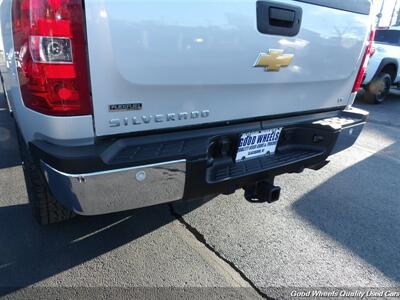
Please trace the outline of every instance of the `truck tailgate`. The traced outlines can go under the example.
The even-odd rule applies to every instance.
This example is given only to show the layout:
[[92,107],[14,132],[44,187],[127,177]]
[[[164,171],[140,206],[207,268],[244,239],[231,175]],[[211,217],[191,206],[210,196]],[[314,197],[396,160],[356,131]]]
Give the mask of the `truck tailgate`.
[[[296,36],[273,35],[260,33],[257,28],[257,6],[255,0],[169,0],[161,1],[127,0],[85,0],[95,132],[98,136],[248,119],[260,117],[333,108],[347,104],[361,60],[370,20],[368,15],[298,1],[284,0],[272,2],[278,7],[287,4],[299,7],[303,11],[300,32]],[[288,67],[283,67],[278,71],[268,72],[262,67],[254,68],[257,58],[275,49],[294,56]]]

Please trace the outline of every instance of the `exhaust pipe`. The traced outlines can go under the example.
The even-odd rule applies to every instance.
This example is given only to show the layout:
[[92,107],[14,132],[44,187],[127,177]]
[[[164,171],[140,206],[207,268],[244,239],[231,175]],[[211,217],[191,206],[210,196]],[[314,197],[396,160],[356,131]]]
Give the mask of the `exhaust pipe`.
[[245,192],[244,196],[247,201],[254,203],[262,203],[266,202],[268,203],[272,203],[278,200],[279,200],[280,196],[281,188],[278,186],[276,186],[268,181],[262,181],[252,185],[244,188]]

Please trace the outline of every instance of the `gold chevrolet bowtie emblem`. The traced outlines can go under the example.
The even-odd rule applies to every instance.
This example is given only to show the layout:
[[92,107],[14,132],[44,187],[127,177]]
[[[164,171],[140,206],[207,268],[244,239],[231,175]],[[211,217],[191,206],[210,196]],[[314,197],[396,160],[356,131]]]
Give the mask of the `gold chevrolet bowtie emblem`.
[[281,67],[288,67],[292,60],[294,55],[292,54],[283,54],[284,50],[270,49],[268,53],[260,53],[254,65],[254,67],[261,67],[265,68],[265,71],[280,71]]

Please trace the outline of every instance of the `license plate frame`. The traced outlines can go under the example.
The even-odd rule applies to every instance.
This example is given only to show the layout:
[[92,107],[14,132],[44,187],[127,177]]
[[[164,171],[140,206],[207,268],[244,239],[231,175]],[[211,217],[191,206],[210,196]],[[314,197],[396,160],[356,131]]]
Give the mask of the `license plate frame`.
[[281,133],[283,128],[281,126],[276,128],[264,129],[259,131],[247,132],[241,134],[238,144],[235,161],[239,162],[263,156],[270,156],[275,154]]

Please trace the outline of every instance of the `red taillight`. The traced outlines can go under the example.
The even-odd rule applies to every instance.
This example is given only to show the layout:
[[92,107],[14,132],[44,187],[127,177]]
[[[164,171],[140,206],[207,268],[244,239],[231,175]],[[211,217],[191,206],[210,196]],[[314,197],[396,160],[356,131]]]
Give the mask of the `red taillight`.
[[13,31],[15,52],[22,96],[26,106],[43,114],[61,116],[86,115],[92,113],[91,101],[89,89],[89,80],[84,21],[84,14],[81,0],[13,0]]
[[352,91],[353,93],[358,91],[361,86],[362,83],[366,72],[369,59],[374,53],[374,46],[375,30],[371,30],[371,31],[368,42],[361,64],[361,66],[357,75],[355,83]]

